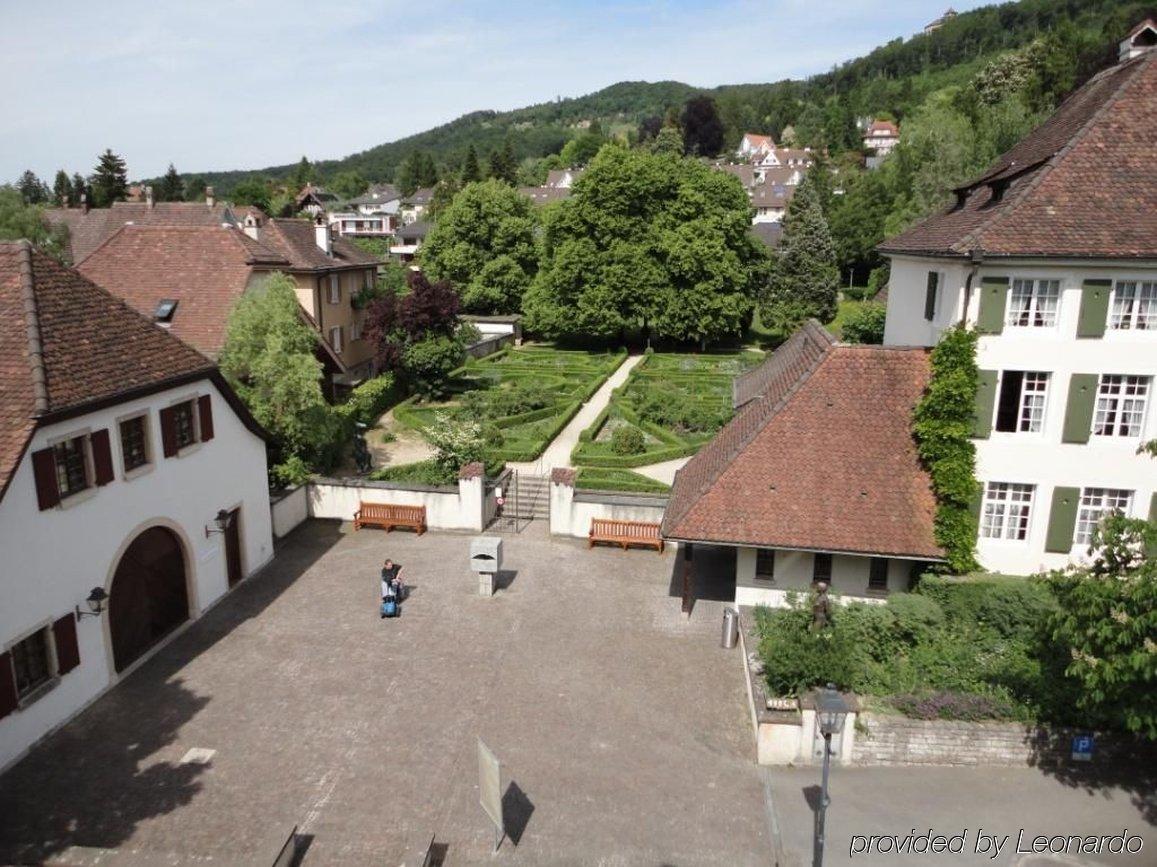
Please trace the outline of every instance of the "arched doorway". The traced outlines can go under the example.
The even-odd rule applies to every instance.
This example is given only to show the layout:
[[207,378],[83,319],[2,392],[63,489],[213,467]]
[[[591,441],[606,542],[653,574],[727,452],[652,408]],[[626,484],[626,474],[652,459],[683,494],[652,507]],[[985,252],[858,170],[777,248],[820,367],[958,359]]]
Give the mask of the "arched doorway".
[[164,527],[156,526],[143,531],[130,545],[121,558],[112,581],[109,602],[109,617],[115,669],[120,673],[189,617],[189,607],[184,554],[180,540],[172,531]]

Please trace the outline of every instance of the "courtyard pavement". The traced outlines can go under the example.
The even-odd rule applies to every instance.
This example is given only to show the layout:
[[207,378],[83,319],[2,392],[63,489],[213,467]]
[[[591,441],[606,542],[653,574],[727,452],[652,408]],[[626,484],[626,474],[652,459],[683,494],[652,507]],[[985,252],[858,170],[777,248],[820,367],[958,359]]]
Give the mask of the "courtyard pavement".
[[[305,843],[304,865],[411,865],[433,835],[444,864],[770,864],[772,850],[762,775],[754,764],[739,656],[718,646],[720,602],[700,600],[689,623],[679,612],[674,553],[596,548],[546,535],[541,522],[505,541],[505,569],[497,596],[481,599],[467,565],[467,534],[358,531],[330,522],[310,522],[292,533],[267,571],[246,582],[98,702],[0,778],[0,863],[28,863],[56,855],[81,858],[80,846],[136,853],[148,863],[272,863],[271,840],[298,824]],[[478,804],[476,741],[480,736],[501,760],[509,837],[492,857],[494,834]],[[413,591],[398,620],[379,620],[377,568],[386,554],[403,564]]]

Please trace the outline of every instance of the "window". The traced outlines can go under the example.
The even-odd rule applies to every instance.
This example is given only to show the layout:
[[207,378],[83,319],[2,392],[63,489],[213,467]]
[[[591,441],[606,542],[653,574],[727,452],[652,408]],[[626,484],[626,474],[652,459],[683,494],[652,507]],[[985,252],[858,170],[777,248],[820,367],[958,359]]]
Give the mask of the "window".
[[328,301],[331,305],[340,303],[341,294],[340,287],[340,279],[338,274],[334,273],[329,275]]
[[363,325],[360,316],[356,316],[350,327],[350,342],[362,339]]
[[56,469],[57,487],[61,499],[78,493],[88,488],[89,482],[86,453],[86,436],[81,435],[64,441],[54,446],[54,453]]
[[1102,488],[1085,488],[1082,492],[1078,514],[1075,544],[1087,545],[1091,543],[1094,530],[1104,518],[1115,512],[1127,514],[1130,507],[1132,492],[1127,490]]
[[940,274],[937,272],[928,272],[927,278],[925,303],[924,312],[924,319],[930,322],[934,320],[936,311],[940,281]]
[[883,591],[887,590],[888,577],[888,560],[885,558],[879,558],[873,557],[870,561],[868,589],[875,591]]
[[131,471],[149,463],[147,444],[146,418],[143,414],[120,422],[119,426],[123,461],[125,473]]
[[1012,283],[1009,306],[1006,324],[1010,326],[1027,327],[1052,327],[1056,324],[1059,301],[1059,280],[1015,279]]
[[1148,330],[1157,329],[1157,282],[1122,281],[1117,283],[1115,287],[1109,325],[1112,330]]
[[1097,436],[1137,437],[1141,435],[1149,386],[1149,376],[1104,375],[1100,378],[1095,413],[1093,431]]
[[765,580],[773,580],[775,568],[775,549],[757,549],[755,574],[757,578]]
[[989,482],[986,486],[980,530],[981,537],[986,538],[1024,541],[1027,535],[1034,491],[1034,485],[999,482]]
[[832,572],[832,555],[827,553],[815,553],[813,563],[813,583],[823,581],[830,585]]
[[154,319],[157,323],[166,324],[171,323],[179,300],[169,299],[162,299],[155,308],[154,315]]
[[43,628],[13,646],[10,652],[15,675],[15,682],[18,698],[22,700],[52,679],[53,675],[49,645],[49,629]]
[[175,442],[178,450],[184,448],[197,442],[194,404],[192,400],[172,406]]
[[329,333],[331,346],[335,352],[342,352],[342,329],[339,325],[338,327],[331,328]]
[[1050,374],[1043,372],[1004,371],[1002,375],[995,430],[1006,432],[1040,432],[1043,427],[1045,404]]

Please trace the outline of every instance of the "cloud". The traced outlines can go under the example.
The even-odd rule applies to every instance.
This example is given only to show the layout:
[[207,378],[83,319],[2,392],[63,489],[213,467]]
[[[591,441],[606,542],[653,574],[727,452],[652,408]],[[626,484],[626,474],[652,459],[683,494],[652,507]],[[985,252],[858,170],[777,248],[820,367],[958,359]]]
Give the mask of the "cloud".
[[123,153],[133,177],[160,175],[171,160],[183,171],[260,167],[294,161],[304,153],[313,158],[336,158],[425,129],[476,109],[505,109],[590,92],[620,80],[680,80],[697,85],[776,80],[821,72],[894,37],[910,33],[939,12],[940,0],[675,0],[671,2],[455,2],[432,0],[419,6],[399,0],[331,0],[327,2],[126,0],[98,5],[88,0],[61,0],[52,4],[9,6],[0,35],[0,79],[10,84],[0,94],[6,129],[0,140],[0,179],[16,177],[26,167],[49,179],[57,168],[88,172],[105,146]]

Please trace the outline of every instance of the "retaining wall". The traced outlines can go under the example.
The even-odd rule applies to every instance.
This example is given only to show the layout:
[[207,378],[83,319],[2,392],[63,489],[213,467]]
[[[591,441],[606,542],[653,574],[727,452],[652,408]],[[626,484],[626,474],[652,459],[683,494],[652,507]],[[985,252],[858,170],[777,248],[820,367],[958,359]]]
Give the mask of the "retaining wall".
[[308,491],[306,485],[297,485],[271,496],[270,504],[272,523],[272,529],[274,537],[279,539],[284,537],[309,517]]
[[425,506],[428,529],[482,531],[486,514],[493,512],[493,505],[487,506],[486,499],[493,499],[493,492],[487,492],[481,464],[465,466],[456,486],[440,486],[352,479],[317,478],[308,485],[309,517],[351,521],[361,502],[402,505]]
[[669,499],[665,496],[575,490],[574,485],[574,470],[556,469],[552,473],[550,488],[550,530],[552,534],[582,538],[588,538],[592,519],[608,519],[653,522],[661,522]]

